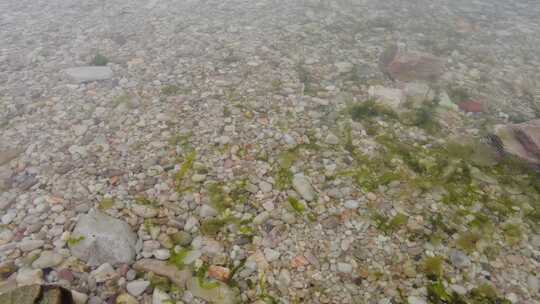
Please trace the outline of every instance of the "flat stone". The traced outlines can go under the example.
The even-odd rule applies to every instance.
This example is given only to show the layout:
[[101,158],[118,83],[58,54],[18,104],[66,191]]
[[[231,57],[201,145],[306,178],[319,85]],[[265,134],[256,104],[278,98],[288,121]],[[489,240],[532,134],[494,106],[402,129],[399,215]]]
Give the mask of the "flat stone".
[[210,288],[205,288],[205,286],[199,286],[199,279],[194,277],[188,280],[187,285],[187,290],[191,292],[194,296],[202,299],[208,302],[218,304],[233,304],[238,302],[238,296],[235,291],[228,286],[221,282],[217,281],[214,281],[210,284],[217,284],[217,286]]
[[495,135],[497,135],[502,142],[505,152],[516,156],[526,161],[533,163],[540,164],[540,118],[523,123],[517,124],[497,125],[494,127],[495,131]]
[[311,185],[309,179],[302,174],[296,174],[293,179],[293,187],[306,201],[310,201],[314,200],[315,196],[315,192]]
[[83,238],[76,244],[71,246],[71,251],[74,256],[85,261],[91,266],[97,266],[107,262],[113,264],[126,263],[130,263],[134,260],[137,250],[140,246],[137,245],[137,235],[132,231],[130,226],[125,222],[97,211],[85,215],[81,215],[78,220],[72,235],[75,238]]
[[21,241],[18,245],[18,248],[24,252],[26,252],[34,250],[40,248],[44,245],[45,242],[42,240],[23,240],[25,241]]
[[271,262],[276,260],[279,259],[280,255],[281,255],[279,251],[274,250],[270,248],[265,248],[264,250],[264,254],[267,261]]
[[31,285],[17,288],[13,290],[0,294],[0,303],[5,304],[34,304],[40,296],[41,292],[41,285]]
[[0,150],[0,166],[6,164],[17,157],[18,157],[18,155],[22,153],[22,149],[10,148],[8,149],[6,149]]
[[167,293],[158,288],[154,288],[153,294],[152,297],[152,304],[165,304],[169,302],[171,298],[170,297]]
[[100,283],[105,282],[115,277],[116,273],[113,267],[109,263],[105,263],[101,265],[98,268],[93,271],[92,271],[90,275],[95,279],[97,283]]
[[187,270],[180,270],[175,266],[164,261],[157,260],[151,259],[143,259],[136,262],[133,266],[134,269],[138,271],[153,272],[158,275],[164,276],[168,278],[176,285],[181,288],[185,287],[186,283],[191,277],[191,272]]
[[337,264],[337,268],[339,272],[344,273],[351,273],[353,268],[351,264],[347,263],[341,263],[341,262]]
[[376,101],[394,109],[398,109],[405,100],[405,96],[402,90],[393,88],[384,87],[379,85],[370,86],[368,90],[369,97],[375,99]]
[[415,52],[405,53],[401,54],[398,52],[396,56],[389,63],[385,68],[385,71],[394,79],[407,82],[420,80],[425,81],[436,81],[444,72],[444,62],[442,59],[427,53]]
[[67,68],[65,72],[74,82],[81,83],[89,82],[94,81],[105,80],[109,79],[113,77],[113,73],[110,67],[102,66],[85,66],[81,67]]
[[451,262],[455,267],[460,268],[464,268],[470,266],[471,264],[470,258],[465,254],[462,252],[458,250],[451,250],[449,253],[449,258]]
[[64,259],[64,258],[61,254],[51,251],[43,251],[40,255],[38,259],[37,259],[32,263],[32,267],[37,269],[50,268],[54,267],[60,264]]
[[21,268],[18,272],[16,278],[17,283],[19,286],[26,285],[40,284],[43,283],[43,272],[41,269],[37,269]]
[[153,252],[154,257],[160,260],[166,260],[170,257],[170,253],[169,250],[165,249],[158,249]]
[[143,293],[149,287],[150,283],[149,281],[139,280],[135,280],[137,281],[128,282],[126,286],[126,291],[127,289],[128,293],[136,297],[137,297]]
[[157,216],[158,214],[158,209],[153,207],[139,204],[136,204],[132,206],[131,210],[137,215],[144,218],[152,218]]
[[136,298],[127,293],[123,293],[116,298],[116,304],[137,304],[139,303]]
[[427,304],[426,300],[423,299],[423,298],[415,296],[409,296],[407,299],[409,304]]
[[339,142],[339,138],[335,135],[333,133],[329,133],[326,137],[324,142],[330,145],[337,145]]
[[359,206],[359,202],[355,200],[347,200],[344,205],[346,207],[344,208],[351,209],[357,209]]

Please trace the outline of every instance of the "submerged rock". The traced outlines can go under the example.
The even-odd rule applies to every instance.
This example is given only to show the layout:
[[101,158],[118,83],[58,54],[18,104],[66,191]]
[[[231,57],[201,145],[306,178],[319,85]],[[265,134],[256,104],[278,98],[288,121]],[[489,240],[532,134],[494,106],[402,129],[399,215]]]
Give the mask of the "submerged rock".
[[402,54],[399,51],[392,53],[396,55],[391,61],[389,58],[390,54],[385,54],[385,59],[380,62],[385,65],[382,68],[390,77],[396,80],[407,82],[420,80],[425,81],[436,81],[444,72],[444,62],[442,59],[430,54],[419,52],[411,52]]
[[107,262],[112,264],[125,263],[130,263],[134,260],[137,249],[137,237],[129,225],[125,222],[100,212],[96,211],[79,217],[71,238],[78,239],[77,243],[71,246],[71,251],[74,256],[85,261],[91,266],[96,266]]
[[296,174],[293,179],[293,188],[307,201],[312,201],[315,197],[315,191],[314,191],[308,178],[301,174]]
[[485,108],[483,104],[481,102],[473,100],[469,100],[469,101],[460,102],[458,105],[461,110],[466,112],[475,113],[480,113],[485,112]]
[[210,283],[213,286],[201,286],[198,278],[194,277],[189,280],[188,279],[187,288],[194,296],[202,299],[209,302],[219,304],[233,304],[238,302],[238,296],[236,292],[231,288],[223,283],[217,281]]
[[82,67],[69,68],[64,71],[72,80],[78,83],[82,83],[94,81],[105,80],[112,78],[113,74],[112,70],[106,66],[86,66]]
[[71,291],[58,286],[28,285],[30,286],[23,286],[9,291],[5,293],[0,294],[0,303],[5,304],[45,304],[43,303],[52,304],[71,304],[75,303],[73,299]]
[[524,123],[516,124],[499,125],[495,126],[495,134],[500,140],[503,148],[505,152],[518,157],[528,162],[540,165],[540,119],[536,119]]
[[173,283],[180,287],[184,287],[191,276],[191,272],[187,270],[180,270],[175,266],[164,261],[149,259],[144,259],[136,262],[132,267],[137,271],[152,272],[158,275],[167,277]]

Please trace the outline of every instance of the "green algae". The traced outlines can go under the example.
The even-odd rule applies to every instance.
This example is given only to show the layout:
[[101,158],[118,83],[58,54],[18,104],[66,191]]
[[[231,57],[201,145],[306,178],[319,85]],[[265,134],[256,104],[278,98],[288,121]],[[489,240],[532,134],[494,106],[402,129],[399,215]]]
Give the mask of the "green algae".
[[393,232],[398,230],[407,224],[408,218],[407,216],[401,213],[396,214],[395,216],[391,218],[384,215],[382,213],[374,212],[372,215],[372,219],[375,223],[377,228],[382,231],[387,235]]
[[70,237],[66,242],[69,247],[70,247],[74,246],[78,244],[86,238],[84,236],[80,236],[78,237]]
[[301,214],[305,211],[305,207],[304,206],[297,198],[289,196],[287,200],[290,205],[297,214]]
[[194,150],[185,156],[184,160],[180,167],[180,169],[176,172],[175,177],[175,185],[177,192],[181,192],[184,190],[182,186],[186,176],[193,166],[193,164],[196,158],[196,153]]
[[440,256],[434,256],[432,257],[426,257],[423,262],[422,266],[422,270],[427,277],[430,278],[435,278],[442,277],[443,275],[443,270],[444,272],[443,265],[444,259]]
[[107,57],[100,53],[97,53],[92,59],[90,63],[90,65],[95,66],[106,66],[109,61],[109,60]]

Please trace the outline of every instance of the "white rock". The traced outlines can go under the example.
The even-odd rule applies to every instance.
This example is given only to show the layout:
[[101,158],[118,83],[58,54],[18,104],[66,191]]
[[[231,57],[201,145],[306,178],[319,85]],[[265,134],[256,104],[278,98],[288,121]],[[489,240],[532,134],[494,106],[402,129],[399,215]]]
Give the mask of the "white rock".
[[283,139],[286,145],[292,148],[296,146],[297,144],[296,140],[290,135],[288,134],[284,134],[283,137]]
[[339,138],[335,135],[333,133],[329,133],[325,139],[325,143],[326,143],[330,145],[337,145],[339,142]]
[[341,262],[337,263],[337,268],[339,272],[344,273],[351,273],[353,268],[351,264],[347,263],[344,263]]
[[315,192],[312,187],[310,182],[309,179],[302,174],[296,174],[293,179],[293,188],[307,201],[312,201],[315,197]]
[[42,240],[24,240],[18,244],[19,249],[25,252],[31,251],[42,247],[43,246],[45,242]]
[[265,248],[264,250],[264,254],[267,261],[270,262],[274,261],[278,259],[279,259],[280,255],[281,255],[280,252],[277,251],[270,248]]
[[165,292],[161,290],[158,288],[154,288],[153,294],[152,297],[152,304],[163,304],[167,303],[171,299],[169,295]]
[[199,285],[199,278],[194,277],[187,281],[187,290],[195,296],[204,300],[211,303],[222,304],[231,304],[238,303],[238,296],[233,289],[226,285],[216,280],[217,287],[211,288],[207,288]]
[[112,78],[113,74],[112,70],[108,67],[104,66],[86,66],[82,67],[69,68],[64,71],[72,80],[78,83],[90,82],[93,81],[104,80]]
[[529,275],[527,280],[527,284],[529,288],[530,293],[532,294],[536,294],[540,292],[540,286],[539,279],[537,276],[533,275]]
[[18,272],[16,277],[16,281],[19,286],[28,285],[38,284],[42,284],[43,282],[43,273],[41,269],[37,269],[21,268]]
[[119,220],[98,211],[80,216],[71,237],[77,238],[82,237],[81,240],[71,247],[71,251],[74,256],[82,260],[86,261],[89,266],[96,266],[108,262],[112,264],[125,263],[131,263],[140,247],[137,243],[137,237],[126,222]]
[[165,249],[158,249],[153,252],[154,257],[160,260],[166,260],[170,257],[170,253],[169,250]]
[[203,218],[213,217],[219,214],[218,213],[213,207],[205,204],[201,206],[199,210],[199,215]]
[[348,209],[357,209],[359,206],[359,202],[355,200],[347,200],[344,205]]
[[405,97],[402,91],[398,89],[384,87],[379,85],[375,85],[377,86],[372,86],[368,89],[368,93],[370,97],[375,99],[380,102],[384,103],[386,105],[395,109],[399,108],[402,103],[405,99]]
[[7,225],[11,223],[15,218],[17,215],[15,211],[9,211],[4,215],[3,215],[1,219],[2,223],[2,224]]
[[52,251],[43,251],[40,255],[38,259],[37,259],[32,263],[32,267],[37,269],[41,269],[45,268],[54,267],[60,264],[65,259],[62,255]]
[[259,186],[260,190],[264,193],[268,193],[272,191],[272,185],[270,183],[263,181],[262,180],[259,184]]
[[427,302],[422,298],[415,296],[409,296],[407,299],[409,304],[427,304]]
[[105,263],[103,264],[93,271],[92,271],[90,275],[95,279],[97,283],[101,283],[106,281],[112,278],[116,275],[114,268],[109,263]]
[[146,218],[152,218],[157,216],[158,212],[157,208],[156,208],[149,206],[138,204],[134,204],[131,209],[135,214],[141,217]]
[[140,295],[147,289],[151,282],[142,280],[135,280],[137,281],[128,282],[126,286],[128,293],[136,297]]
[[88,300],[88,295],[85,294],[77,291],[75,290],[71,290],[71,294],[74,302],[76,304],[86,304]]
[[352,63],[348,62],[338,62],[334,64],[338,71],[338,73],[344,74],[342,73],[348,73],[352,71],[353,67],[354,67]]

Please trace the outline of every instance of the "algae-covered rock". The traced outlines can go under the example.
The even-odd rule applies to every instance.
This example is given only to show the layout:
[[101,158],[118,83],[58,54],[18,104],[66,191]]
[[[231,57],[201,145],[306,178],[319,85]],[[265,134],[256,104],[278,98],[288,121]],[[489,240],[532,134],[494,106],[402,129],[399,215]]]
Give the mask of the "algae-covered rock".
[[199,278],[194,277],[187,281],[187,288],[193,295],[202,299],[209,302],[217,304],[233,304],[239,301],[237,292],[225,284],[217,281],[211,283],[211,286],[201,286]]

